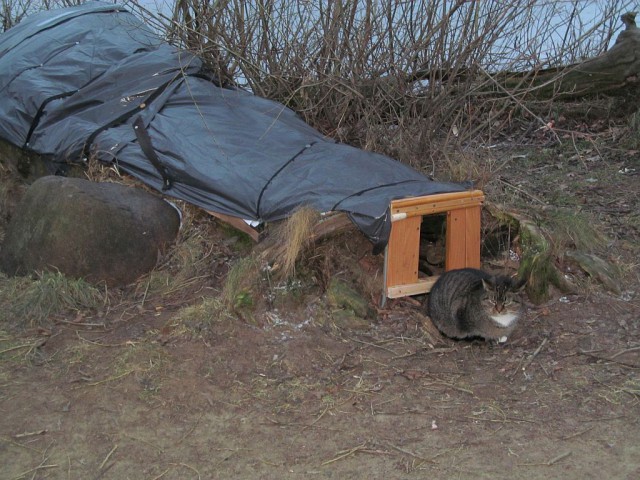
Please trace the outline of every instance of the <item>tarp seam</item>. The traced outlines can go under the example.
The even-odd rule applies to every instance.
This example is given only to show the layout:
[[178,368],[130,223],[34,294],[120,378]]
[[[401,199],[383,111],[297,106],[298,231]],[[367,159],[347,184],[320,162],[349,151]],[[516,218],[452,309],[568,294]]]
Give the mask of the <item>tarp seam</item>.
[[384,188],[391,187],[403,184],[414,183],[419,183],[419,180],[406,180],[382,185],[380,185],[365,189],[347,196],[338,201],[331,209],[333,211],[337,210],[339,205],[343,202],[350,198],[359,196],[365,193],[379,189]]
[[[27,36],[4,52],[14,49],[20,45],[24,42],[38,35],[43,32],[51,29],[75,19],[82,16],[96,14],[107,13],[111,14],[120,12],[127,13],[131,14],[131,12],[124,8],[116,6],[108,10],[100,11],[79,12],[77,15],[70,16],[60,21],[46,27],[39,29],[31,35]],[[5,53],[0,53],[0,59],[4,54]]]
[[25,73],[31,70],[42,68],[43,66],[48,64],[49,62],[57,57],[62,54],[64,54],[70,49],[76,46],[77,44],[75,41],[63,49],[57,52],[41,64],[33,65],[29,66],[18,72],[3,86],[0,92],[8,88],[11,84]]
[[260,212],[263,195],[269,186],[272,182],[282,171],[299,157],[303,153],[317,143],[317,141],[314,141],[309,144],[305,145],[302,149],[286,162],[272,175],[261,190],[257,201],[256,210],[256,215],[259,220],[261,217],[261,212]]
[[36,113],[32,122],[24,143],[23,148],[28,148],[31,137],[37,127],[42,116],[44,112],[45,107],[51,102],[60,99],[73,95],[97,80],[106,72],[102,72],[96,77],[91,79],[86,83],[77,89],[65,92],[60,93],[47,98],[42,102]]

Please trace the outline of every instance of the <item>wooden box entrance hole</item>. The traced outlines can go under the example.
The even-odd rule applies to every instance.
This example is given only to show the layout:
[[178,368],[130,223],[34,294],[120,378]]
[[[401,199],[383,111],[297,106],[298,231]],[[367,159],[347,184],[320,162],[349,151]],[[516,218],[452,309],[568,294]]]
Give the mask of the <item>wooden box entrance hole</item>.
[[484,199],[483,191],[477,190],[471,191],[448,193],[402,199],[392,201],[390,207],[392,222],[390,238],[385,251],[384,268],[384,284],[383,299],[428,293],[438,277],[419,278],[420,230],[423,216],[446,213],[445,264],[445,271],[469,267],[480,268],[481,218],[481,210]]

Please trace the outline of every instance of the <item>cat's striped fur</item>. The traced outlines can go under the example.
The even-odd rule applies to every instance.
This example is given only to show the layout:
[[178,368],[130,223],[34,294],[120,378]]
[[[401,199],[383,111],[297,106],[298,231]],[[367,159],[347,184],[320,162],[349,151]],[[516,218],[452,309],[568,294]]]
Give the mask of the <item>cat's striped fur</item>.
[[432,287],[428,301],[428,313],[435,326],[446,336],[457,339],[477,337],[502,341],[512,332],[523,312],[524,306],[521,293],[525,283],[506,276],[492,275],[477,269],[467,268],[445,272]]

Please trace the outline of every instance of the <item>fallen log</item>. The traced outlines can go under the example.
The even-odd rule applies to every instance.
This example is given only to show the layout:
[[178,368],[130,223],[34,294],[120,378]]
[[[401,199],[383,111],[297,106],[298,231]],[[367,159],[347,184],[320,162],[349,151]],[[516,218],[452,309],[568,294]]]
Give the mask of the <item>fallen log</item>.
[[635,22],[636,12],[629,12],[620,17],[626,28],[619,35],[613,47],[599,56],[588,59],[580,63],[548,69],[526,72],[506,72],[495,77],[499,84],[514,94],[527,93],[538,99],[573,99],[602,93],[616,96],[625,95],[638,88],[640,76],[640,31]]

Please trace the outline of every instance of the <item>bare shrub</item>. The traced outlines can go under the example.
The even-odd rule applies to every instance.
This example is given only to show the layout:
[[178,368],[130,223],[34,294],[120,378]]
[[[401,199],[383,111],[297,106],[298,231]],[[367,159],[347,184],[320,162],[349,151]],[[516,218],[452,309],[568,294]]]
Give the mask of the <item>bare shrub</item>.
[[0,32],[3,32],[20,22],[22,19],[31,14],[39,11],[81,4],[84,0],[3,0],[0,9]]
[[527,77],[523,78],[517,96],[498,87],[494,77],[498,72],[534,70],[573,62],[603,52],[612,38],[620,15],[633,4],[626,0],[603,2],[554,2],[529,0],[489,1],[440,0],[376,1],[309,1],[260,0],[250,3],[239,0],[176,0],[172,8],[151,16],[156,26],[162,25],[169,40],[200,54],[224,82],[238,84],[262,96],[280,101],[300,113],[309,123],[338,140],[391,155],[418,168],[429,169],[435,160],[443,160],[442,152],[478,142],[493,143],[515,121],[516,113],[540,126],[543,120],[524,107]]

